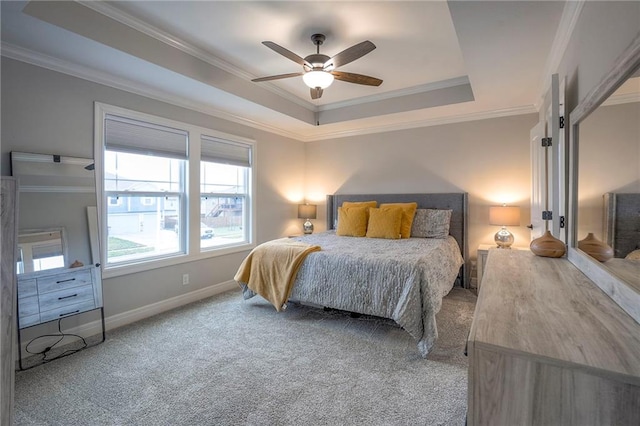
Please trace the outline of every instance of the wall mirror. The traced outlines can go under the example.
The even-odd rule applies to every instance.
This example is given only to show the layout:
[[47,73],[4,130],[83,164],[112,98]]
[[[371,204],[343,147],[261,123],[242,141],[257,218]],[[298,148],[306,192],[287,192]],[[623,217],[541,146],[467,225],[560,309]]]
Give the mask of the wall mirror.
[[96,215],[96,199],[94,167],[92,159],[63,156],[52,154],[15,152],[11,153],[12,175],[18,178],[20,191],[18,211],[19,221],[18,243],[19,247],[18,273],[27,274],[57,268],[68,268],[73,264],[91,265],[99,262],[99,256],[92,242],[100,240],[92,232],[97,232],[97,228],[92,225],[91,214]]
[[[632,260],[640,246],[640,38],[625,53],[616,67],[585,98],[573,111],[570,116],[571,127],[569,200],[570,206],[568,258],[628,313],[640,323],[640,260]],[[614,257],[605,261],[599,261],[578,248],[579,241],[588,237],[595,239],[613,248]]]

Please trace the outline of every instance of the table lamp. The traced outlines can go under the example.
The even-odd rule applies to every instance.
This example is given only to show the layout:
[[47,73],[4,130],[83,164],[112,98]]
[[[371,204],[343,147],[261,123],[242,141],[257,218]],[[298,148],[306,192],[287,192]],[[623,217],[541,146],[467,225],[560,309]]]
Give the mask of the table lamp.
[[311,234],[313,231],[313,225],[310,221],[310,219],[316,219],[317,209],[317,205],[310,204],[306,203],[307,204],[298,204],[298,219],[305,219],[303,227],[304,234]]
[[504,206],[496,206],[490,207],[490,225],[495,225],[503,227],[495,235],[495,242],[499,248],[510,248],[514,241],[514,236],[506,228],[506,226],[520,226],[520,207],[502,205]]

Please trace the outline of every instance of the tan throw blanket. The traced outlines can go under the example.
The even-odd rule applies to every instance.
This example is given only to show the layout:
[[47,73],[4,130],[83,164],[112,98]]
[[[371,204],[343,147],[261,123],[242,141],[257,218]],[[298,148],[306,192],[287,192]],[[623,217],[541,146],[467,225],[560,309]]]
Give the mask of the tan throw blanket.
[[277,311],[281,311],[289,296],[293,287],[297,272],[303,261],[309,253],[321,250],[320,246],[307,244],[287,238],[283,238],[261,244],[254,248],[244,260],[235,275],[234,280],[247,285],[249,289],[258,294],[273,304]]

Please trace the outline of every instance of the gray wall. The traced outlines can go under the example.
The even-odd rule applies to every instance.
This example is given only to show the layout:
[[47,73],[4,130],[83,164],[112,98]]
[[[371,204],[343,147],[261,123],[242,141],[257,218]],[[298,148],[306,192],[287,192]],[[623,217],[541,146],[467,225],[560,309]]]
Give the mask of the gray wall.
[[[257,153],[257,237],[260,242],[279,237],[299,228],[300,224],[296,217],[296,200],[291,199],[291,194],[303,194],[304,143],[282,137],[126,92],[2,57],[2,120],[1,171],[4,176],[10,174],[9,152],[17,151],[58,154],[68,156],[93,158],[93,137],[94,101],[101,102],[222,131],[255,140]],[[125,312],[189,292],[231,280],[246,252],[232,254],[104,280],[103,286],[105,314],[109,316]],[[81,205],[68,205],[70,216],[79,217],[76,213],[85,207],[87,197],[73,197],[82,199]],[[182,286],[182,273],[190,273],[190,285]],[[59,226],[60,216],[51,214],[52,219]],[[46,209],[41,209],[41,218],[49,216]],[[32,211],[24,219],[31,221]],[[69,251],[76,253],[76,246]],[[40,220],[38,227],[45,224]]]
[[558,69],[552,72],[558,73],[561,80],[565,79],[567,85],[566,94],[566,111],[570,112],[586,95],[613,67],[616,60],[620,55],[640,33],[640,2],[634,1],[586,1]]
[[528,228],[531,180],[529,148],[529,132],[536,122],[537,114],[524,115],[422,128],[308,143],[307,152],[307,191],[313,193],[363,193],[461,192],[469,192],[469,242],[470,256],[475,259],[477,246],[484,243],[491,244],[499,227],[489,225],[489,206],[504,203],[521,207],[521,227],[508,227],[514,233],[516,246],[528,246],[530,240]]

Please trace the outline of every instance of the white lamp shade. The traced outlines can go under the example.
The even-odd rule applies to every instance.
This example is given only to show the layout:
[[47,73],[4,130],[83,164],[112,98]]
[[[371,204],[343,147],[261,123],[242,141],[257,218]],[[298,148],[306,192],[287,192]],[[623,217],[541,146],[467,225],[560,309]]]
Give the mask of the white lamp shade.
[[490,225],[505,226],[520,226],[520,208],[513,206],[494,206],[490,208],[490,214],[489,212],[490,219]]
[[311,88],[319,87],[323,89],[330,86],[334,80],[334,76],[330,72],[322,71],[308,71],[303,76],[303,80],[306,85]]

